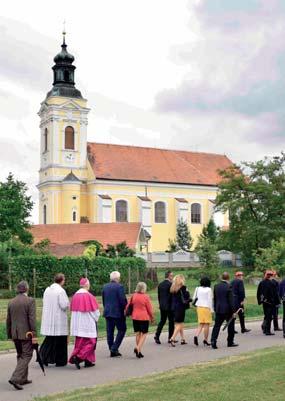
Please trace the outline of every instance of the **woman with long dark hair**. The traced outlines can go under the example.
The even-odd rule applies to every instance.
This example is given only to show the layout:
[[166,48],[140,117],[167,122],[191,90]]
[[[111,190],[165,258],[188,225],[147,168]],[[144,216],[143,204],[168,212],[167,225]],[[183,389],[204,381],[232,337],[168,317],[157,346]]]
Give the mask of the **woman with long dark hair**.
[[198,321],[199,325],[197,329],[196,334],[194,337],[194,343],[197,347],[199,345],[198,338],[202,331],[204,332],[204,338],[203,343],[206,347],[212,345],[208,341],[209,331],[209,327],[212,321],[213,303],[213,294],[211,288],[211,280],[207,277],[203,277],[200,281],[200,286],[196,287],[194,294],[194,302],[197,309],[197,313]]

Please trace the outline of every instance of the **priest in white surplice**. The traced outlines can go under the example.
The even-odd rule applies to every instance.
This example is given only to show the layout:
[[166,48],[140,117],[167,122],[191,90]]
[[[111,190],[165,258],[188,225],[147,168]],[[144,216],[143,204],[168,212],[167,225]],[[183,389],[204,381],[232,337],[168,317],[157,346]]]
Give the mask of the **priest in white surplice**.
[[45,290],[43,298],[43,306],[41,328],[41,334],[46,337],[40,349],[40,352],[43,362],[46,366],[49,364],[56,364],[56,366],[64,366],[67,364],[68,320],[67,313],[69,306],[69,299],[63,287],[65,282],[65,276],[60,273],[55,276],[54,283]]

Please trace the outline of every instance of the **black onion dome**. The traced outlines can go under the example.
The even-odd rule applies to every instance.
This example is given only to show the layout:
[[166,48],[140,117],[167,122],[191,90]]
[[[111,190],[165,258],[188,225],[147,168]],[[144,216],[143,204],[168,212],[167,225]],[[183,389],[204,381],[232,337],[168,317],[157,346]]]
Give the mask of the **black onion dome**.
[[74,61],[74,56],[67,51],[67,46],[65,42],[65,31],[63,34],[63,42],[61,46],[62,50],[54,58],[55,65],[52,67],[54,74],[53,88],[47,93],[47,98],[51,96],[60,96],[67,97],[82,98],[81,92],[75,88],[74,75],[76,67],[72,64]]

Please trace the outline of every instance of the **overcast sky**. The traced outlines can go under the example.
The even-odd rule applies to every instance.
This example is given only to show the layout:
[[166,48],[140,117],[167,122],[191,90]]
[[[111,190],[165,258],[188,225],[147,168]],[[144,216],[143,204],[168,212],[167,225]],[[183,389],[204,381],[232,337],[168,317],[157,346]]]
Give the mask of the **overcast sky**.
[[[4,179],[10,170],[18,178],[28,183],[31,194],[36,203],[39,162],[39,119],[37,113],[46,93],[51,87],[53,58],[60,50],[62,25],[65,18],[68,49],[75,57],[77,87],[87,99],[91,111],[89,116],[88,139],[92,141],[225,153],[234,161],[253,160],[278,153],[285,147],[285,0],[120,0],[85,0],[80,2],[72,0],[41,2],[37,0],[11,0],[0,5],[0,180]],[[37,222],[37,206],[33,213],[33,222]]]

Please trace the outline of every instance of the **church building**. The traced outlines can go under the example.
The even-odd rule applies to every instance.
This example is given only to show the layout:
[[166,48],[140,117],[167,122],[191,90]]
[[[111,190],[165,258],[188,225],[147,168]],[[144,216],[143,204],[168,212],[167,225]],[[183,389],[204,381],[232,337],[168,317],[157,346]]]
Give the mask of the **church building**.
[[[84,225],[85,232],[95,224],[105,225],[118,223],[127,228],[128,223],[136,223],[149,238],[149,252],[166,251],[169,239],[175,239],[177,219],[184,219],[188,224],[192,237],[196,238],[212,216],[218,226],[228,226],[228,216],[221,213],[214,213],[214,204],[220,179],[218,170],[227,168],[233,163],[224,155],[143,147],[87,142],[88,112],[87,101],[75,86],[75,74],[74,57],[68,52],[64,34],[60,52],[54,57],[53,76],[53,85],[42,104],[39,112],[41,143],[40,147],[39,196],[39,225],[58,225],[52,229],[60,231],[62,225],[77,225],[77,229]],[[112,236],[112,230],[107,234]]]

